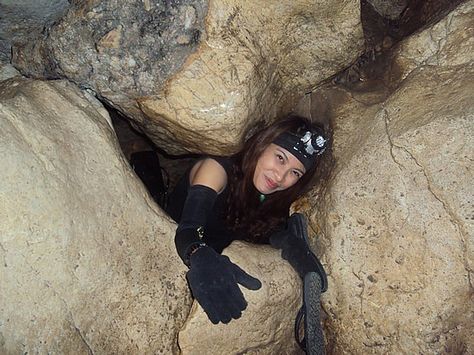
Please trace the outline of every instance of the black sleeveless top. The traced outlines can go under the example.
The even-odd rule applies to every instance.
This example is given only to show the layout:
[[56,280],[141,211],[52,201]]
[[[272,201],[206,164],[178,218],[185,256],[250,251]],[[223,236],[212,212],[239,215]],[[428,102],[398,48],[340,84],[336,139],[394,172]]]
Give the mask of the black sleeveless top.
[[[203,239],[205,243],[213,248],[220,254],[225,247],[230,245],[233,240],[240,240],[245,239],[245,236],[239,235],[227,227],[226,218],[227,202],[229,190],[227,185],[224,190],[217,196],[214,206],[204,227],[205,234]],[[191,169],[190,168],[179,181],[173,191],[169,196],[168,203],[166,210],[169,215],[178,223],[179,223],[184,205],[190,185],[189,181],[189,177]],[[220,157],[212,156],[211,158],[217,161],[224,169],[229,177],[232,172],[232,161],[230,157]]]

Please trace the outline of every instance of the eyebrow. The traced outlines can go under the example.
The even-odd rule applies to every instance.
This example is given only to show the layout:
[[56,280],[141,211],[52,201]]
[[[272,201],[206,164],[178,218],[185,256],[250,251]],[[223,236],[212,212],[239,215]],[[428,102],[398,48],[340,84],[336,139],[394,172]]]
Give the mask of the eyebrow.
[[[277,152],[278,150],[284,157],[287,163],[288,161],[289,163],[289,160],[285,152],[279,148],[277,148]],[[293,168],[298,171],[303,175],[306,173],[300,169],[296,168]]]

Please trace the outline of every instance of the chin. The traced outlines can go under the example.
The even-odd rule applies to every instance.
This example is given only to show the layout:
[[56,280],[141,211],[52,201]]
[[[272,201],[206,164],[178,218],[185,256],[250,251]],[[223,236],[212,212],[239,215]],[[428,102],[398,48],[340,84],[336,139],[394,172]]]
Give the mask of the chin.
[[258,192],[265,195],[270,193],[272,193],[265,188],[262,188],[262,185],[264,184],[255,184],[254,182],[254,186]]
[[266,195],[270,193],[264,189],[263,189],[256,187],[257,191],[262,194]]
[[277,191],[273,189],[263,188],[265,189],[257,189],[259,192],[265,195],[269,195]]

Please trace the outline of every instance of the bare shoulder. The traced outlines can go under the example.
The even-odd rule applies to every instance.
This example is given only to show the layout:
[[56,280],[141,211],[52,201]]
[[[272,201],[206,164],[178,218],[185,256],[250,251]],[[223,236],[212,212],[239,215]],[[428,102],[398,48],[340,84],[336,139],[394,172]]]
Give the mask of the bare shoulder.
[[215,160],[211,158],[207,158],[197,162],[191,170],[190,175],[190,185],[203,185],[211,188],[218,193],[222,192],[226,186],[227,182],[227,174],[224,168]]

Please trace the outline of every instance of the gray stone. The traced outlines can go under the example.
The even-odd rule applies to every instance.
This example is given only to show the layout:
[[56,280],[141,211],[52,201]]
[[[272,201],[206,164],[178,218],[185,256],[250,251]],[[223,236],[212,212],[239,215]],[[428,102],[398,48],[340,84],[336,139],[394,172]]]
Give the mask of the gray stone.
[[8,64],[2,64],[0,61],[0,82],[11,78],[17,76],[21,76],[21,75],[12,65]]
[[11,58],[11,47],[12,43],[23,44],[34,40],[41,32],[45,26],[49,26],[64,14],[69,5],[68,0],[0,0],[0,61],[6,62],[10,62]]
[[409,0],[367,0],[381,16],[393,20],[398,19],[403,11],[407,6]]

